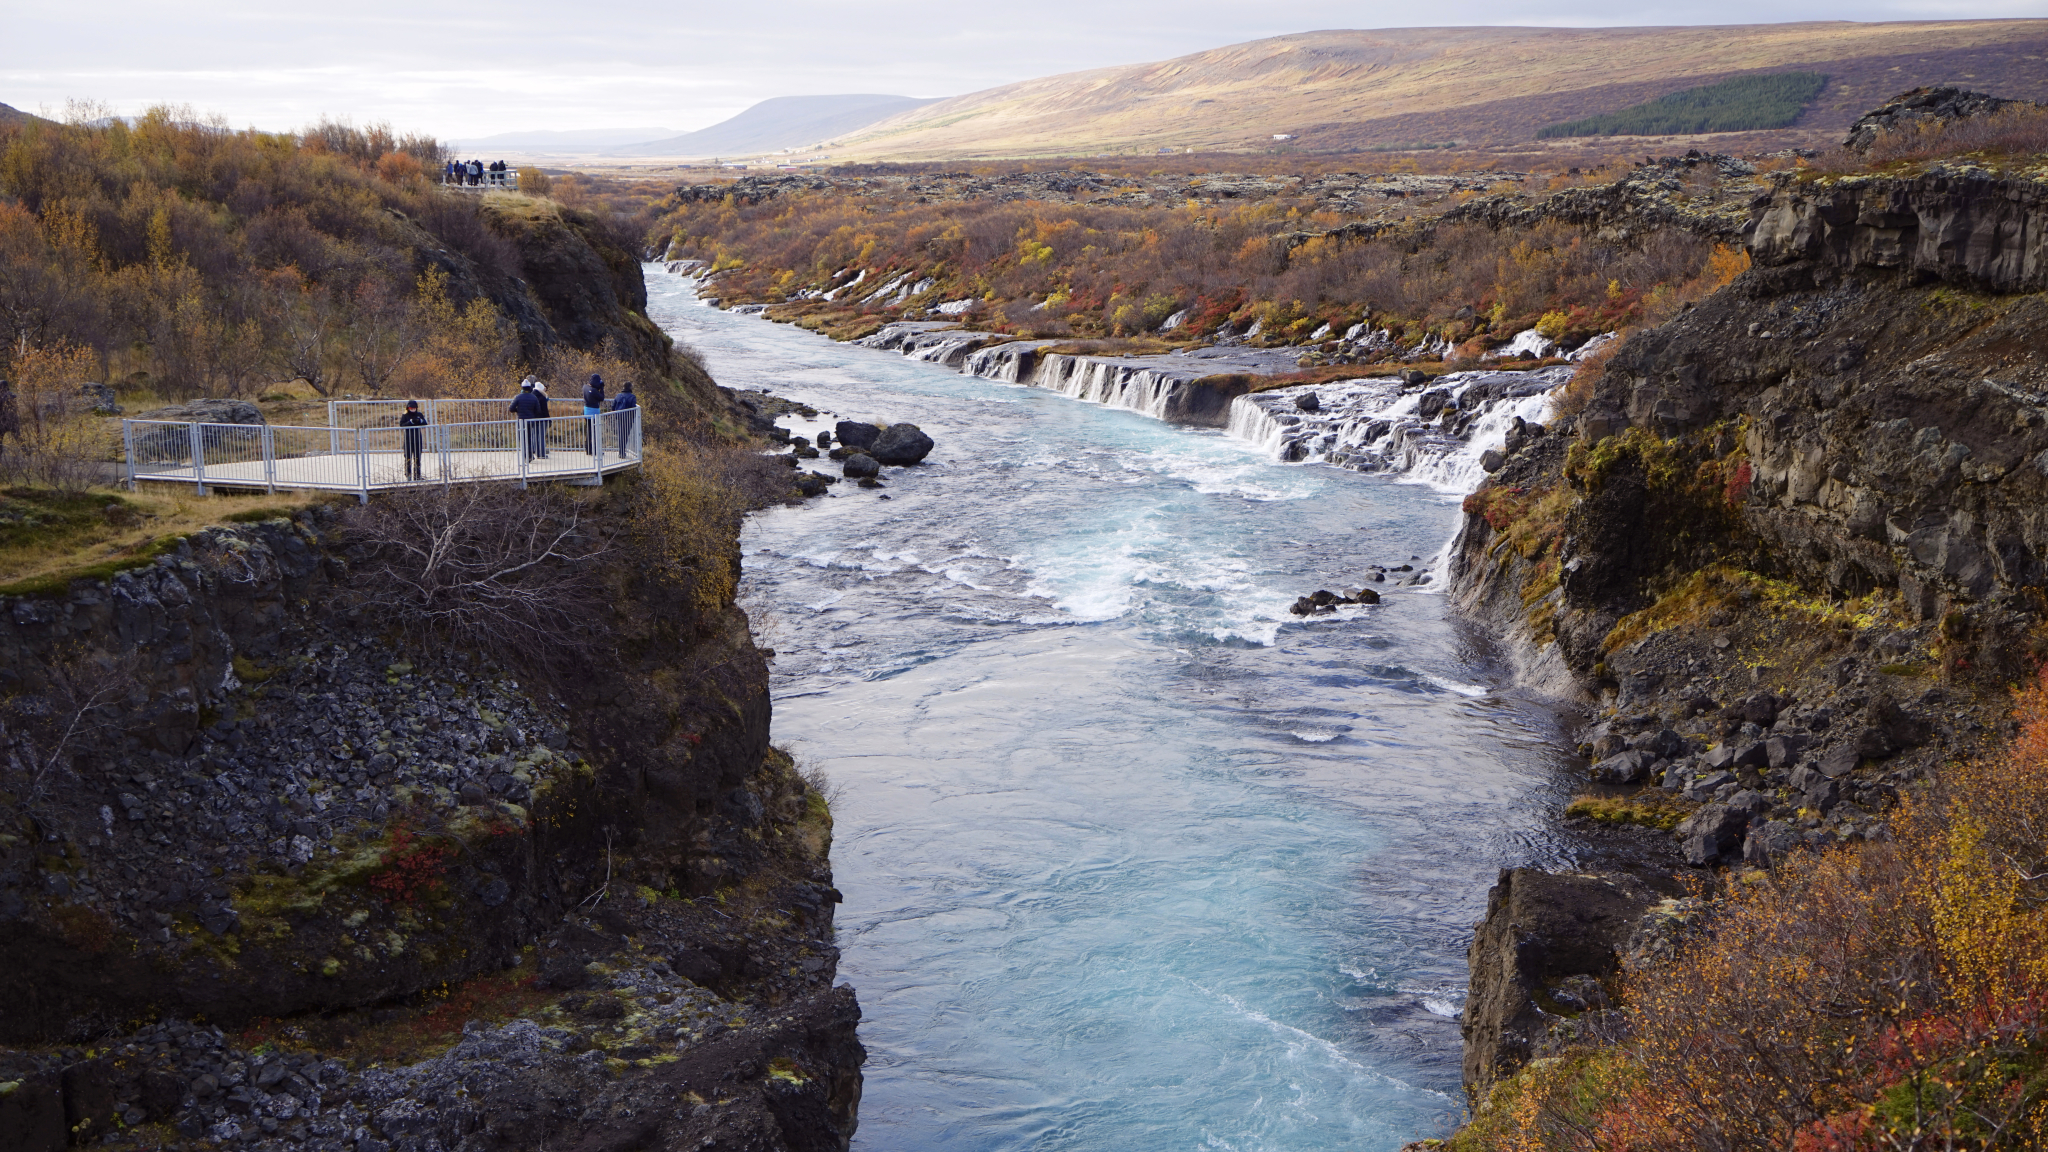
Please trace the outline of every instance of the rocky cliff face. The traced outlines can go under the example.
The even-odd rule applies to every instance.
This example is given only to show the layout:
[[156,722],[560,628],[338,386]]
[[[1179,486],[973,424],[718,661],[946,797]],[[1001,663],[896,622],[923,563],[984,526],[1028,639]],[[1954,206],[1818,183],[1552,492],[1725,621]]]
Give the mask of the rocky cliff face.
[[[378,622],[349,609],[350,553],[333,512],[319,507],[292,519],[200,532],[147,568],[0,605],[0,646],[9,694],[6,792],[0,795],[0,966],[14,976],[0,1022],[8,1149],[44,1149],[154,1124],[157,1138],[241,1147],[520,1148],[588,1139],[682,1140],[694,1147],[843,1148],[852,1131],[861,1057],[851,990],[835,989],[825,805],[767,744],[766,667],[736,609],[702,612],[666,599],[659,583],[621,571],[605,660],[551,692],[470,656],[398,650]],[[369,1051],[397,1051],[402,1066],[379,1069]]]
[[[1781,180],[1753,206],[1750,272],[1669,323],[1630,338],[1566,419],[1514,429],[1497,471],[1473,498],[1455,552],[1453,597],[1513,641],[1525,678],[1593,709],[1581,746],[1608,816],[1671,830],[1674,864],[1765,868],[1788,853],[1882,832],[1884,808],[1910,783],[2005,729],[2005,686],[2048,656],[2043,557],[2048,555],[2048,312],[2048,185],[1962,167],[1940,167],[1916,177]],[[1473,953],[1474,1003],[1493,1023],[1469,1034],[1468,1083],[1525,1060],[1514,1012],[1479,996],[1482,973],[1516,966],[1506,910],[1491,909]]]

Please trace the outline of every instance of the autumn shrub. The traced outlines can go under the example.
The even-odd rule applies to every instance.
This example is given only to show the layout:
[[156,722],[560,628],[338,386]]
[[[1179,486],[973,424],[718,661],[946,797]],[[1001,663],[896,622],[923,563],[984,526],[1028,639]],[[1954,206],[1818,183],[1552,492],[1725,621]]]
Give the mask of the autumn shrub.
[[0,318],[9,338],[0,348],[0,378],[22,347],[78,347],[96,358],[96,382],[143,380],[160,396],[247,396],[280,379],[302,378],[319,391],[419,388],[455,354],[496,347],[506,326],[489,303],[436,299],[416,270],[422,246],[465,258],[488,275],[523,276],[518,248],[492,228],[476,198],[442,193],[425,177],[443,158],[432,139],[326,121],[294,134],[235,130],[182,109],[160,107],[128,119],[29,120],[0,126]]
[[929,276],[936,284],[923,299],[977,297],[989,303],[979,323],[1019,336],[1100,338],[1152,332],[1176,310],[1189,312],[1175,336],[1202,337],[1229,321],[1242,330],[1258,319],[1261,344],[1303,344],[1326,323],[1336,332],[1364,318],[1414,341],[1436,332],[1464,341],[1486,330],[1499,343],[1520,328],[1538,325],[1569,340],[1661,319],[1712,288],[1697,284],[1715,248],[1711,242],[1672,228],[1623,240],[1551,219],[1526,228],[1497,228],[1479,221],[1422,221],[1363,236],[1337,230],[1348,218],[1305,199],[1163,205],[974,200],[928,203],[871,189],[825,190],[759,200],[674,198],[651,226],[648,239],[673,255],[703,260],[714,270],[717,295],[729,300],[778,303],[808,292],[835,291],[834,303],[883,312],[902,308],[894,293]]
[[2003,752],[1949,768],[1933,785],[1908,797],[1892,817],[1889,835],[1822,852],[1795,854],[1774,870],[1731,883],[1710,920],[1673,962],[1631,975],[1625,993],[1631,1039],[1599,1057],[1615,1071],[1592,1085],[1566,1061],[1532,1065],[1492,1101],[1472,1130],[1486,1139],[1464,1147],[1571,1149],[1788,1149],[1798,1152],[2040,1148],[2048,1138],[2048,672],[2017,694],[2019,735]]
[[48,345],[18,345],[6,366],[11,380],[0,374],[0,481],[76,494],[105,479],[98,459],[107,449],[81,386],[98,378],[99,361],[90,351],[60,340]]

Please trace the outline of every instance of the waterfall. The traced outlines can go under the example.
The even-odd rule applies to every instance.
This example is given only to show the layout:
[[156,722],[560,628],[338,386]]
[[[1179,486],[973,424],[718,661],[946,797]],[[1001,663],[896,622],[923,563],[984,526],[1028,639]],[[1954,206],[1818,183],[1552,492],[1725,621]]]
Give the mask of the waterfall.
[[1176,391],[1196,377],[1192,370],[1163,368],[1139,363],[1061,354],[1043,355],[1032,384],[1078,399],[1131,410],[1163,420]]
[[[1487,450],[1500,448],[1515,417],[1538,423],[1547,417],[1554,389],[1570,378],[1572,368],[1556,367],[1527,371],[1478,371],[1447,374],[1420,388],[1404,386],[1398,378],[1377,378],[1288,387],[1235,398],[1229,411],[1228,434],[1259,446],[1282,461],[1319,462],[1371,473],[1392,474],[1454,494],[1474,491],[1485,474],[1480,460]],[[1316,396],[1315,410],[1303,410],[1298,401],[1310,392]]]

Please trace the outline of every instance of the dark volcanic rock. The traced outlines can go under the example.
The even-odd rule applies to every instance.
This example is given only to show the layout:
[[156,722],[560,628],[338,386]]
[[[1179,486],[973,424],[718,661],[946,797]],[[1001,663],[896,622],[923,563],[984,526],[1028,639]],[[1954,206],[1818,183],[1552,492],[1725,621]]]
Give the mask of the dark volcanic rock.
[[1465,1086],[1475,1099],[1483,1099],[1498,1078],[1511,1074],[1529,1060],[1560,1014],[1545,1009],[1548,990],[1575,976],[1609,977],[1619,971],[1618,951],[1645,910],[1656,901],[1656,894],[1640,878],[1619,874],[1553,874],[1530,868],[1504,869],[1489,894],[1487,913],[1469,949],[1470,989],[1463,1016]]
[[871,478],[877,475],[881,467],[876,459],[864,453],[854,451],[845,458],[842,465],[843,475],[848,478],[857,479]]
[[139,414],[136,419],[158,421],[173,421],[222,424],[262,425],[267,422],[256,405],[247,401],[228,399],[200,399],[159,408]]
[[1894,97],[1853,122],[1842,146],[1854,152],[1866,152],[1885,133],[1994,113],[2009,107],[2027,106],[2029,102],[2002,98],[1954,87],[1917,87]]
[[881,429],[875,425],[861,422],[843,420],[836,423],[834,433],[842,448],[870,449],[875,444],[881,433]]
[[883,464],[898,466],[914,465],[922,461],[934,448],[934,442],[913,423],[897,423],[883,429],[873,442],[872,452],[876,460]]

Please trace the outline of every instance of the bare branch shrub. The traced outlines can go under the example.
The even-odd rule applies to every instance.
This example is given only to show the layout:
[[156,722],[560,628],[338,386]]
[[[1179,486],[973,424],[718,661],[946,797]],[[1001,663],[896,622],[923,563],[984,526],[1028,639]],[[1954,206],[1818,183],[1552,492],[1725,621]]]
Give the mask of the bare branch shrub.
[[448,645],[473,648],[494,659],[550,676],[562,675],[599,652],[605,633],[593,605],[602,602],[601,566],[610,544],[592,529],[586,504],[558,488],[521,489],[509,484],[473,483],[444,488],[431,487],[394,492],[347,513],[347,528],[360,553],[351,590],[357,604],[401,632],[411,649],[427,653]]
[[39,809],[59,785],[75,779],[71,758],[102,736],[121,728],[124,709],[120,706],[140,688],[135,654],[115,656],[75,648],[60,655],[46,668],[41,686],[9,697],[0,703],[0,768],[4,768],[5,785],[1,787],[33,816],[48,822]]

